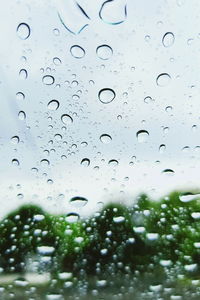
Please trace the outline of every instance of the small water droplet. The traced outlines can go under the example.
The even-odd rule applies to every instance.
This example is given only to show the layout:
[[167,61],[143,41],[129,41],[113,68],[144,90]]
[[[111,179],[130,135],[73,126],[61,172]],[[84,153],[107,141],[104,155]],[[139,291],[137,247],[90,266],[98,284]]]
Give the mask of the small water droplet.
[[83,207],[88,203],[88,200],[86,198],[78,196],[72,198],[71,197],[70,202],[73,206],[78,208]]
[[149,132],[145,130],[141,130],[136,133],[137,139],[139,143],[143,143],[147,141],[149,136]]
[[108,164],[113,167],[117,166],[119,163],[117,160],[113,159],[109,160]]
[[161,144],[159,148],[159,151],[161,154],[165,152],[166,148],[166,145],[165,144]]
[[19,164],[20,164],[18,159],[12,159],[12,164],[15,166],[19,166]]
[[148,96],[144,98],[144,102],[148,104],[154,101],[152,98],[153,97]]
[[103,44],[105,45],[101,45],[97,47],[96,52],[98,57],[103,60],[107,60],[113,55],[113,51],[112,48],[108,45],[107,45]]
[[21,69],[19,72],[19,77],[24,80],[27,79],[28,75],[28,73],[26,69]]
[[83,160],[82,158],[81,164],[82,166],[87,167],[90,165],[90,160],[88,158],[84,158]]
[[59,101],[57,100],[51,100],[48,104],[47,106],[49,110],[53,110],[54,111],[58,109],[60,104],[59,105]]
[[167,86],[169,83],[171,79],[170,75],[166,73],[163,73],[159,74],[156,80],[157,85],[161,87]]
[[162,44],[163,42],[164,47],[171,47],[173,45],[175,38],[174,34],[172,32],[169,32],[165,33],[165,34],[162,39]]
[[196,132],[198,128],[197,125],[193,125],[192,127],[192,131],[195,132]]
[[116,223],[121,223],[125,221],[125,217],[123,216],[116,216],[118,217],[113,217],[113,222]]
[[85,55],[85,51],[81,46],[77,45],[73,45],[70,49],[70,52],[73,57],[79,59],[83,58]]
[[188,146],[186,146],[182,148],[182,150],[184,153],[188,153],[190,151],[190,147]]
[[60,33],[59,29],[55,28],[54,30],[53,28],[53,33],[55,36],[59,36],[60,34]]
[[150,35],[146,35],[145,37],[145,41],[148,42],[152,39],[151,38]]
[[67,114],[63,114],[61,117],[62,122],[66,125],[68,125],[74,122],[73,121],[73,120],[71,116]]
[[107,134],[102,134],[100,137],[101,142],[105,144],[107,144],[111,142],[112,140],[111,136]]
[[50,165],[50,164],[49,160],[45,159],[42,159],[40,162],[41,166],[45,167]]
[[75,213],[71,213],[67,214],[67,216],[65,218],[65,220],[69,223],[74,223],[78,221],[80,217],[79,214]]
[[162,172],[163,174],[169,176],[173,176],[175,172],[173,171],[175,170],[169,169],[164,169]]
[[22,121],[26,119],[26,115],[24,111],[20,111],[18,114],[19,121],[20,119]]
[[55,78],[53,76],[49,75],[44,75],[46,76],[43,76],[42,80],[45,85],[51,85],[55,82]]
[[165,109],[165,111],[169,113],[170,112],[174,109],[173,108],[172,106],[167,106]]
[[16,95],[16,99],[20,101],[25,99],[25,95],[21,92],[18,92]]
[[61,60],[57,57],[54,57],[53,59],[53,63],[57,66],[61,64]]
[[28,24],[24,23],[20,23],[17,28],[17,34],[20,39],[25,40],[30,36],[30,28]]
[[105,104],[107,104],[111,102],[115,99],[116,95],[114,91],[115,90],[113,90],[109,88],[103,88],[105,89],[101,89],[98,94],[98,97],[101,102]]
[[11,142],[14,144],[18,144],[20,139],[19,138],[18,136],[14,136],[11,138]]

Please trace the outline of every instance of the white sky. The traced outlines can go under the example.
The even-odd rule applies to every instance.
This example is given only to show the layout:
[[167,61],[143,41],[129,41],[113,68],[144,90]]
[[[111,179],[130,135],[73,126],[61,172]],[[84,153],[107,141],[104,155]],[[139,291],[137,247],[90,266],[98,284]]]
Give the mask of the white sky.
[[[0,18],[0,96],[0,143],[1,161],[0,165],[1,215],[26,202],[38,203],[53,212],[67,213],[75,209],[69,205],[69,198],[79,195],[88,198],[88,203],[80,213],[84,215],[96,209],[98,201],[107,201],[115,199],[123,201],[133,201],[134,196],[143,191],[156,198],[176,188],[188,189],[199,186],[200,152],[200,126],[199,122],[200,100],[200,74],[200,2],[196,0],[140,0],[115,0],[104,5],[102,11],[103,21],[98,15],[104,1],[83,0],[78,2],[90,18],[86,18],[72,1],[45,1],[33,0],[19,1],[7,0],[1,5]],[[98,92],[104,88],[112,88],[117,95],[111,103],[103,104],[98,100]],[[107,60],[100,59],[96,53],[96,47],[107,43],[113,50],[113,56]],[[31,27],[30,36],[23,41],[15,31],[20,23],[26,23]],[[85,56],[80,59],[74,58],[69,51],[72,45],[80,45],[85,51]],[[162,87],[157,85],[156,79],[161,72],[169,74],[171,79],[167,85]],[[175,39],[171,47],[164,47],[162,40],[166,32],[173,32]],[[139,144],[136,134],[140,129],[150,132],[146,142]],[[56,99],[61,103],[57,111],[51,111],[46,107],[51,99]],[[62,114],[69,114],[74,121],[64,129],[61,119]],[[55,79],[54,85],[44,85],[42,78],[46,75],[52,75]],[[102,134],[108,134],[113,138],[109,144],[103,144],[99,139]],[[21,79],[18,72],[22,69],[26,69],[28,73],[27,79]],[[85,167],[80,164],[83,158],[90,158],[90,165]],[[18,115],[19,111],[26,112],[26,121],[19,120]],[[167,168],[175,171],[171,177],[161,173]],[[21,141],[16,145],[11,142],[11,137],[18,135]],[[24,101],[16,98],[17,92],[22,92],[26,95]],[[115,168],[107,163],[114,158],[119,163]],[[53,57],[58,57],[62,62],[59,66],[53,63]],[[162,143],[167,147],[164,153],[159,153],[159,147]],[[51,165],[45,166],[39,162],[43,159],[48,159]],[[88,24],[79,34],[71,34],[65,26],[75,33]],[[19,160],[20,166],[11,165],[14,158]],[[153,100],[146,104],[143,99],[149,95]],[[124,6],[127,1],[127,18],[124,17]],[[55,134],[63,135],[61,140],[56,140]],[[118,25],[108,24],[120,21],[125,21]],[[82,147],[81,142],[87,142],[87,147]],[[54,29],[59,29],[59,35],[55,35]],[[53,184],[47,183],[48,179],[53,179]],[[31,168],[37,168],[38,172],[34,173]],[[171,111],[165,109],[169,106],[173,107]],[[65,25],[61,24],[58,13]],[[22,200],[17,194],[23,194]],[[68,158],[62,159],[63,154]]]

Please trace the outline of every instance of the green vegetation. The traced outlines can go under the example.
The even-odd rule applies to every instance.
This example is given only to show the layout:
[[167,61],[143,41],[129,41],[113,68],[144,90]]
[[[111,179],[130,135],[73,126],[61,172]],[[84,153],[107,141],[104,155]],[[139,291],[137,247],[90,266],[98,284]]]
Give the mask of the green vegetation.
[[80,220],[70,223],[68,218],[64,215],[56,216],[43,211],[40,207],[33,205],[25,205],[5,217],[0,224],[0,266],[4,273],[23,273],[27,271],[27,259],[33,257],[39,261],[40,271],[50,271],[54,277],[64,272],[72,272],[76,277],[102,274],[106,273],[112,275],[142,273],[154,271],[164,275],[170,273],[186,279],[196,279],[200,274],[200,203],[198,197],[188,193],[173,192],[168,196],[158,201],[153,201],[143,194],[139,197],[131,208],[118,203],[110,203],[92,217],[84,220]]

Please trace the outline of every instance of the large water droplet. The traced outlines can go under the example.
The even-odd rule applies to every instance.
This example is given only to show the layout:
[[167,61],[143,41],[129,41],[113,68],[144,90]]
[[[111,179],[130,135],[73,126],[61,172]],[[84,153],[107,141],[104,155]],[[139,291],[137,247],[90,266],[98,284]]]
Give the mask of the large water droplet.
[[103,3],[99,12],[99,16],[102,21],[108,24],[113,25],[117,25],[122,23],[126,20],[127,16],[127,9],[125,4],[124,6],[124,1],[116,1],[108,0]]
[[18,114],[19,121],[20,119],[22,121],[26,119],[26,115],[24,111],[20,111]]
[[74,122],[73,121],[73,120],[71,116],[67,114],[63,114],[61,117],[62,122],[66,125],[68,125]]
[[75,197],[74,197],[70,199],[70,203],[75,207],[79,208],[85,206],[88,202],[88,200],[86,198],[78,196],[77,196]]
[[96,52],[98,57],[103,60],[107,60],[112,56],[113,52],[112,48],[110,46],[103,44],[105,45],[101,45],[97,47]]
[[115,99],[116,95],[114,91],[115,90],[113,90],[109,88],[103,88],[105,89],[101,89],[98,94],[98,97],[101,102],[105,104],[107,104],[111,102]]
[[169,32],[165,33],[165,34],[162,39],[162,44],[163,42],[164,47],[169,47],[173,45],[175,38],[173,33],[172,32]]
[[181,202],[189,202],[200,198],[200,194],[194,194],[190,192],[186,192],[188,193],[184,193],[180,195],[179,194],[179,198]]
[[43,76],[42,80],[45,85],[52,85],[55,81],[54,77],[50,75],[47,75]]
[[157,85],[161,87],[167,86],[169,83],[171,79],[170,75],[166,73],[163,73],[159,74],[156,80]]
[[107,134],[102,134],[100,137],[101,142],[105,144],[107,144],[111,142],[112,140],[111,136]]
[[149,132],[145,130],[141,130],[137,132],[136,135],[139,143],[143,143],[147,141],[149,136]]
[[58,109],[60,104],[59,105],[59,101],[55,100],[51,100],[48,104],[48,108],[49,110],[53,110],[54,111]]
[[80,59],[84,57],[85,55],[85,51],[81,46],[77,45],[73,45],[70,49],[70,51],[73,57]]
[[17,28],[17,34],[20,39],[25,40],[30,36],[30,28],[28,24],[24,23],[20,23]]

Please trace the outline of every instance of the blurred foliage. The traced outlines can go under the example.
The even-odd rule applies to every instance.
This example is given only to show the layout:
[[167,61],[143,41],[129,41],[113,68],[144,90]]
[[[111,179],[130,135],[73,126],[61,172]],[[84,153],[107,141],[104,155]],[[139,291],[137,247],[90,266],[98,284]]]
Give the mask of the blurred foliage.
[[[0,222],[0,266],[4,272],[26,272],[26,257],[36,256],[41,259],[47,257],[51,257],[51,271],[54,275],[63,272],[72,272],[77,275],[84,276],[88,274],[95,275],[106,273],[113,275],[118,273],[129,274],[135,271],[139,272],[155,270],[177,274],[191,278],[195,278],[200,275],[200,199],[191,193],[184,193],[176,191],[158,201],[154,201],[144,194],[140,195],[131,207],[127,207],[119,203],[110,203],[92,217],[71,223],[67,221],[66,215],[54,215],[44,212],[40,207],[33,205],[24,205],[7,216]],[[53,249],[52,253],[41,254],[38,250],[40,246]]]

